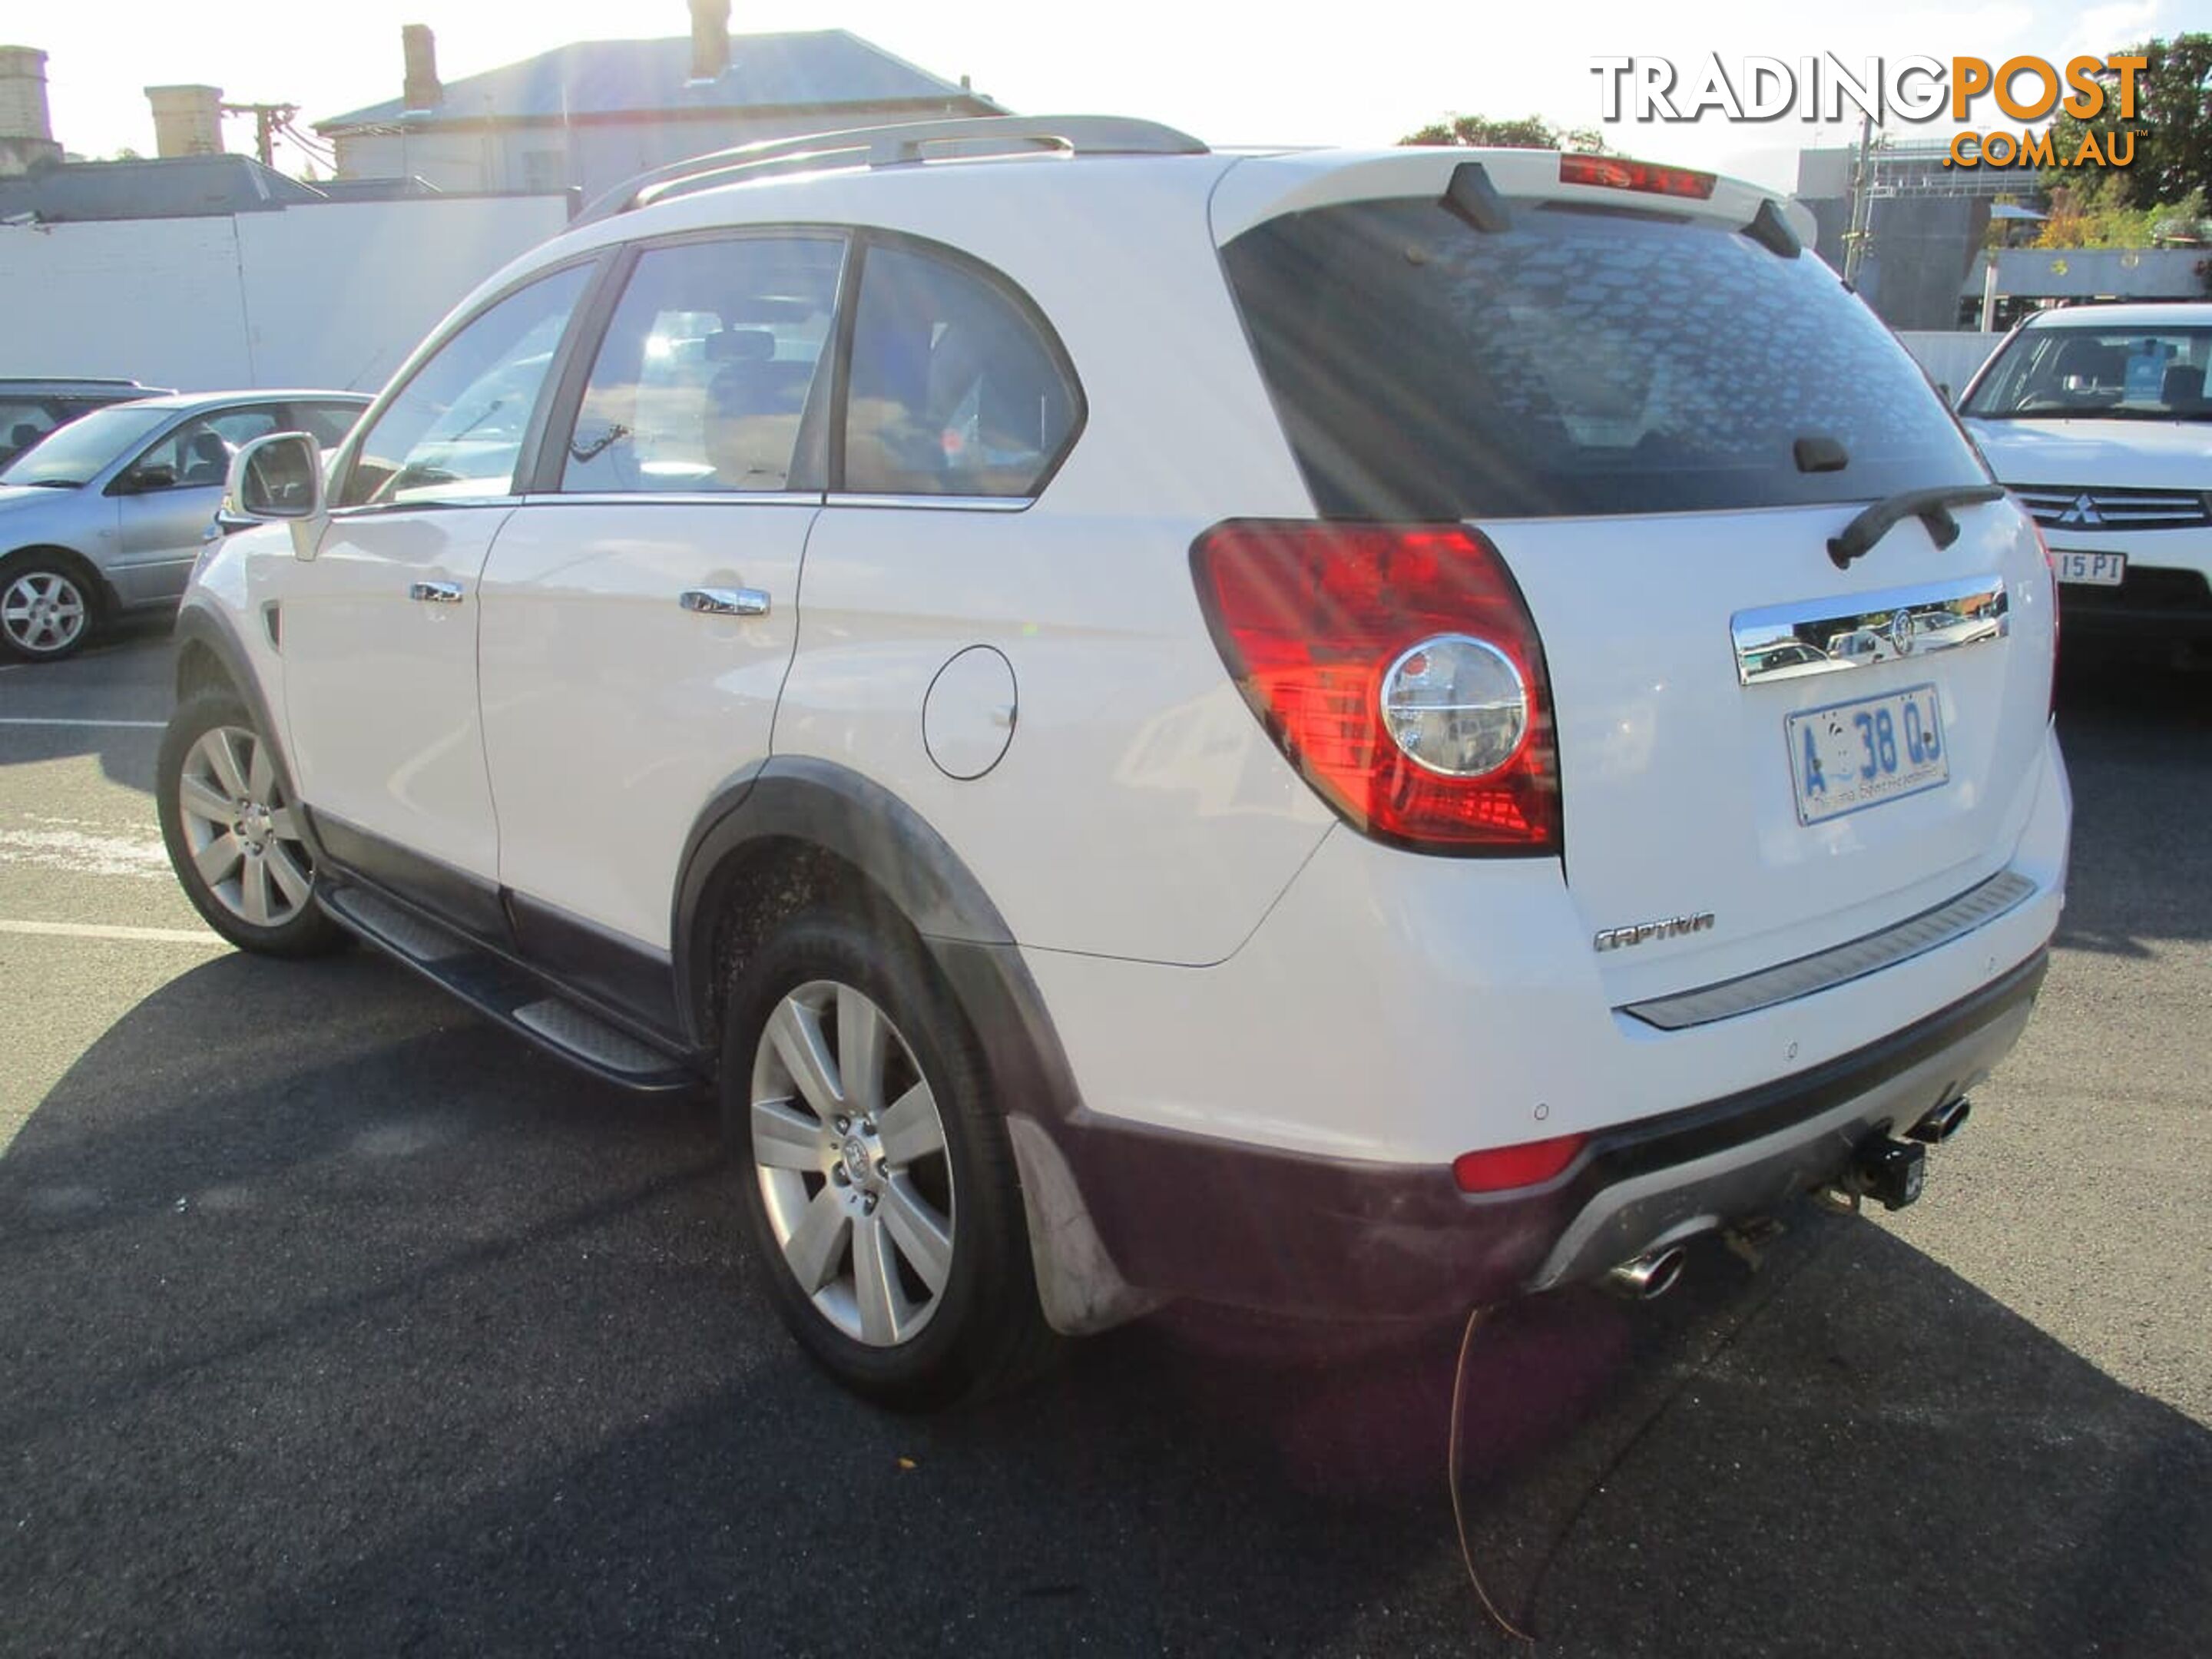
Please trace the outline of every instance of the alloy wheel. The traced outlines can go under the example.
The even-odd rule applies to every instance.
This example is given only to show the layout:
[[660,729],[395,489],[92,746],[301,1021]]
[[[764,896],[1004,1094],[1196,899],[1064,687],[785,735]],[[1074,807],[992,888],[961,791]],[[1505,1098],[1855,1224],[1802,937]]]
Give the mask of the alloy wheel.
[[219,725],[203,733],[186,754],[179,782],[179,815],[192,865],[210,894],[230,913],[255,927],[276,928],[291,921],[309,901],[313,864],[301,836],[295,809],[283,795],[269,749],[249,728]]
[[801,985],[775,1003],[756,1048],[749,1111],[752,1155],[771,1232],[798,1284],[821,1315],[846,1336],[872,1347],[893,1347],[918,1335],[939,1307],[954,1258],[957,1210],[944,1121],[910,1046],[876,1002],[850,985],[819,979]]
[[0,625],[10,643],[27,656],[52,656],[65,652],[76,644],[89,622],[89,608],[84,592],[70,576],[57,571],[37,568],[16,575],[0,593]]

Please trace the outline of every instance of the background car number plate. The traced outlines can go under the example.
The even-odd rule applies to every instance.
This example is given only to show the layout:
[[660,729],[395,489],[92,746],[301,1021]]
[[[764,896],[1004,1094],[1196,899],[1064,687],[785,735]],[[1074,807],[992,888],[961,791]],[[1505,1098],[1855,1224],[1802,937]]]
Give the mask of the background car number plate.
[[1807,825],[1940,787],[1948,777],[1948,748],[1940,724],[1939,699],[1932,684],[1789,715],[1785,723],[1799,821]]
[[2125,554],[2116,552],[2052,550],[2052,557],[2059,582],[2104,586],[2120,586],[2124,579]]

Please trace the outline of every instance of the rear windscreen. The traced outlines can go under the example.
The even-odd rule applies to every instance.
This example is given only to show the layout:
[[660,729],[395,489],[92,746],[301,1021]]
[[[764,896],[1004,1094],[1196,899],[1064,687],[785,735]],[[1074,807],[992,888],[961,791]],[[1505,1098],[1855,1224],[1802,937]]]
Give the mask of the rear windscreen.
[[[1223,248],[1225,267],[1279,412],[1320,512],[1328,517],[1437,519],[1719,510],[1869,500],[1908,489],[1988,482],[1988,474],[1917,366],[1882,325],[1811,252],[1787,259],[1733,229],[1657,215],[1516,204],[1510,229],[1484,233],[1426,198],[1362,202],[1282,216],[1244,234]],[[1801,471],[1792,446],[1807,437],[1834,440],[1849,459],[1843,471]]]

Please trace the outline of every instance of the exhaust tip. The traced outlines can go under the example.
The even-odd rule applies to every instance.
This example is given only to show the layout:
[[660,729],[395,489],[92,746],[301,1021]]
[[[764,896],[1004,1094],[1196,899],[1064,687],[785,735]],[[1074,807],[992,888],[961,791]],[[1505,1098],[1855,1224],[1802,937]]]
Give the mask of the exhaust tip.
[[1941,1103],[1932,1109],[1906,1132],[1910,1139],[1929,1145],[1941,1145],[1954,1136],[1967,1121],[1971,1110],[1971,1102],[1963,1097]]
[[1649,1302],[1664,1295],[1675,1286],[1687,1261],[1686,1250],[1679,1243],[1620,1263],[1607,1271],[1602,1282],[1607,1290],[1627,1299]]

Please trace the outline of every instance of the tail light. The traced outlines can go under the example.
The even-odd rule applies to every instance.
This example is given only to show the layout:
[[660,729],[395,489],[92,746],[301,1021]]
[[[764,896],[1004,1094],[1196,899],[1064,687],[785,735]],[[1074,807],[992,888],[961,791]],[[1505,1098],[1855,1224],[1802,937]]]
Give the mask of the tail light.
[[1398,526],[1289,521],[1230,520],[1203,534],[1192,548],[1194,578],[1215,642],[1246,700],[1288,759],[1330,806],[1363,834],[1421,851],[1474,855],[1550,854],[1559,850],[1559,793],[1550,700],[1540,643],[1522,596],[1494,547],[1462,526]]

